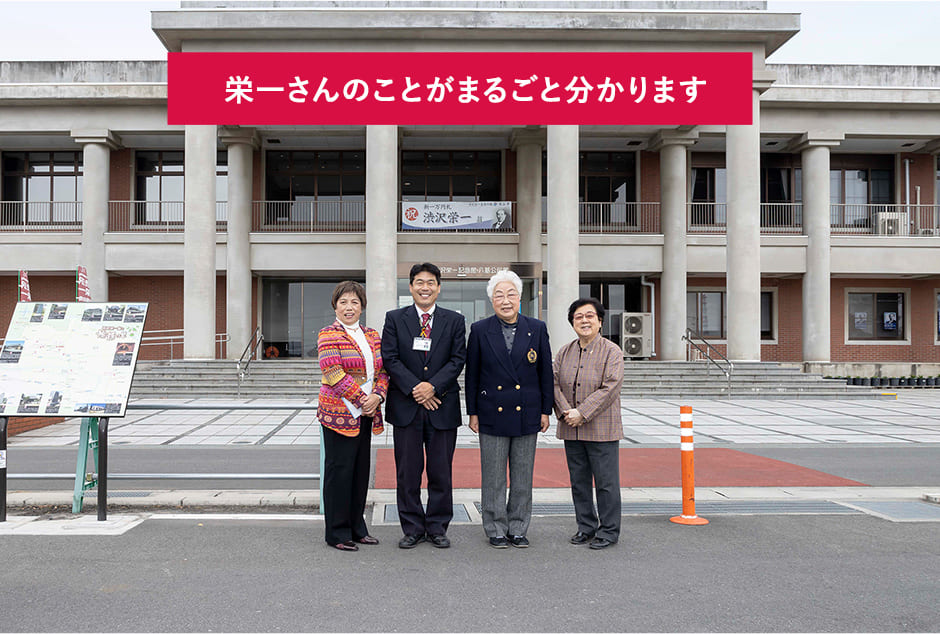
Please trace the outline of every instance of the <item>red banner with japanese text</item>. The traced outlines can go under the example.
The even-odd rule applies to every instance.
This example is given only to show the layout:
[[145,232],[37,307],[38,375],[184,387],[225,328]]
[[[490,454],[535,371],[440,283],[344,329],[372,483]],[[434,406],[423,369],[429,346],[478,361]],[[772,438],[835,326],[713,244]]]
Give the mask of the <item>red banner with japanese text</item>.
[[86,267],[81,266],[77,266],[76,283],[76,302],[91,302],[92,300],[89,287]]
[[752,123],[752,54],[731,52],[665,53],[208,53],[168,53],[168,123],[172,125],[284,125],[295,124],[352,125],[747,125]]

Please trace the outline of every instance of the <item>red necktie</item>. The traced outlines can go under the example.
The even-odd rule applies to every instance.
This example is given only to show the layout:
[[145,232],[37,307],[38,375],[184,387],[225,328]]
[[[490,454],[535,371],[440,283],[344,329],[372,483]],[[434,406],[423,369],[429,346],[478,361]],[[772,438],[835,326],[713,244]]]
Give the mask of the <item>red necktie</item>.
[[431,331],[430,322],[431,317],[430,313],[422,313],[421,334],[422,338],[430,338]]

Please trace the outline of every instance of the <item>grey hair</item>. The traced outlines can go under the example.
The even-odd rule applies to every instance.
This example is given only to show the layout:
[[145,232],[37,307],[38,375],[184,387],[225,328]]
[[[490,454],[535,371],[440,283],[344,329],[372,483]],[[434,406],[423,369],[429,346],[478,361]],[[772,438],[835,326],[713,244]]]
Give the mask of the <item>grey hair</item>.
[[523,287],[521,278],[516,273],[509,270],[501,270],[492,276],[487,283],[486,292],[488,297],[492,301],[495,287],[502,282],[512,282],[516,290],[521,296]]

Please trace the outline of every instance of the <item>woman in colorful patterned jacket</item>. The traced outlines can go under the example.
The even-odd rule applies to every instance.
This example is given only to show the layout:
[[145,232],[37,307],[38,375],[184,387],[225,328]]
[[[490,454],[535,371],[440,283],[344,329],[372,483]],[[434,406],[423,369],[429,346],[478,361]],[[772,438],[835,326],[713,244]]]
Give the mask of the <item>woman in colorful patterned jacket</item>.
[[388,376],[382,365],[380,333],[359,324],[359,318],[366,305],[365,289],[358,283],[350,280],[338,283],[331,297],[337,320],[318,333],[318,354],[322,377],[318,401],[318,418],[323,428],[324,473],[322,506],[325,519],[325,540],[330,546],[343,551],[358,551],[358,544],[375,545],[379,541],[370,535],[363,516],[367,496],[371,454],[371,435],[382,433],[383,426],[380,406],[387,394]]

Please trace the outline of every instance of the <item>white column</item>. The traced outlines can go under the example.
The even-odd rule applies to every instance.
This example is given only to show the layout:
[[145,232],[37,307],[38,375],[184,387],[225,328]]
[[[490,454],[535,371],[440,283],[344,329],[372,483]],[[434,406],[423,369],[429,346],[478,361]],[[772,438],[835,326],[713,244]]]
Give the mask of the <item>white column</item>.
[[110,187],[110,151],[119,146],[119,138],[108,130],[71,132],[76,142],[83,144],[83,168],[82,239],[79,264],[87,269],[89,289],[92,301],[103,302],[108,300],[109,288],[105,257],[105,234],[108,230]]
[[252,280],[250,241],[252,210],[251,194],[252,190],[253,152],[259,145],[257,134],[254,129],[233,128],[220,130],[220,137],[227,148],[228,178],[226,265],[226,331],[230,338],[226,349],[228,359],[238,359],[250,342],[252,318],[251,310]]
[[365,258],[366,288],[368,303],[366,311],[366,325],[382,332],[386,312],[397,307],[397,201],[398,131],[395,125],[368,125],[366,129],[366,227]]
[[575,125],[548,125],[547,137],[548,235],[548,326],[552,347],[556,349],[576,337],[567,319],[567,309],[571,302],[578,298],[579,276],[579,203],[578,198],[579,152],[579,128]]
[[802,292],[802,358],[804,362],[817,362],[825,363],[830,361],[831,268],[830,263],[831,228],[830,213],[830,147],[838,145],[839,139],[817,137],[807,134],[797,144],[793,151],[801,151],[802,174],[803,226],[808,239],[806,254],[806,272],[803,279]]
[[664,237],[660,303],[661,308],[658,318],[660,343],[658,349],[658,359],[668,361],[686,360],[686,349],[682,339],[686,328],[687,250],[687,147],[693,144],[698,136],[697,132],[662,131],[655,136],[650,145],[651,150],[660,152],[661,226]]
[[516,228],[519,233],[518,262],[542,262],[542,220],[541,215],[542,193],[542,150],[545,145],[545,130],[535,127],[512,130],[511,147],[516,153],[517,199],[516,214]]
[[760,197],[759,189],[760,161],[759,92],[755,89],[752,93],[753,121],[751,125],[727,125],[727,169],[728,191],[727,228],[727,350],[731,361],[759,361],[761,357],[760,338]]
[[213,125],[189,125],[185,127],[184,190],[184,305],[183,312],[184,354],[185,359],[215,359],[216,311],[216,185],[217,128]]

